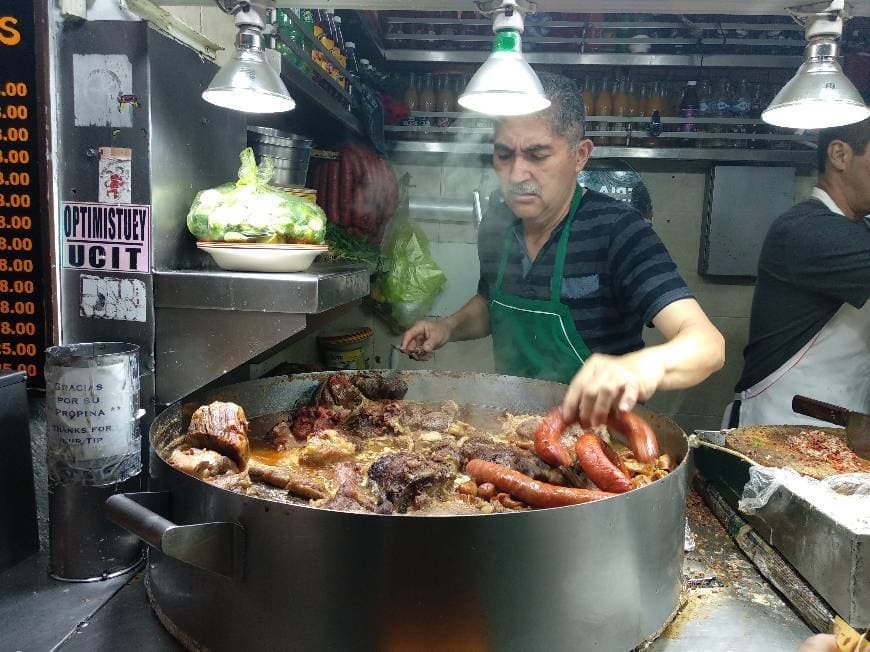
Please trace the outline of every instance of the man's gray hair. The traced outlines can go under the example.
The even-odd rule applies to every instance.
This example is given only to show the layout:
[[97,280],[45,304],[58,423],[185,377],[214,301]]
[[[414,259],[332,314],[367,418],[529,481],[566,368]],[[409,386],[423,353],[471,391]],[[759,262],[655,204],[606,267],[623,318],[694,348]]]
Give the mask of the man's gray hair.
[[586,118],[584,104],[579,87],[573,80],[558,74],[546,72],[539,72],[538,76],[541,82],[545,96],[551,101],[551,106],[538,114],[548,122],[553,133],[566,139],[572,148],[576,147],[585,134],[585,122]]

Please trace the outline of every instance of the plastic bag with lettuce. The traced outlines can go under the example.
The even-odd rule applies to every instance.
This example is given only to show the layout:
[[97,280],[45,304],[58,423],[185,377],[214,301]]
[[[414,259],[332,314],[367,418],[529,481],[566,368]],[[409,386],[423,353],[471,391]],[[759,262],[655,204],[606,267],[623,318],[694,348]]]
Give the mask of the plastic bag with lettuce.
[[238,174],[239,180],[197,193],[187,216],[187,228],[199,241],[220,242],[244,242],[302,244],[321,244],[324,240],[326,217],[322,209],[315,204],[291,195],[268,184],[274,173],[272,158],[264,157],[258,167],[252,148],[245,148],[240,155],[241,164]]

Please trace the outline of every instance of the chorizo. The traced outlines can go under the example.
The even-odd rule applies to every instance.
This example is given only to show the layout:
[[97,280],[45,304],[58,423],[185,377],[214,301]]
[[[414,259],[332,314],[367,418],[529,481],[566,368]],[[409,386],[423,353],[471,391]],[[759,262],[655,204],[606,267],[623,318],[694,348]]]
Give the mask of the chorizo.
[[542,420],[535,434],[534,440],[536,453],[542,460],[555,467],[565,466],[571,463],[570,455],[561,442],[561,437],[565,429],[566,425],[562,417],[560,408],[553,408]]
[[340,223],[339,218],[339,207],[341,202],[340,189],[340,162],[337,160],[330,160],[327,168],[328,184],[328,206],[327,215],[328,219],[334,223]]
[[509,493],[516,498],[533,507],[544,508],[572,505],[589,502],[617,495],[608,492],[555,485],[537,481],[522,473],[500,465],[479,459],[471,459],[466,466],[466,473],[479,483],[489,482],[501,491]]
[[617,493],[624,493],[634,488],[624,463],[613,449],[596,435],[587,433],[580,436],[575,443],[575,449],[579,463],[589,480],[602,490]]
[[607,424],[608,428],[618,431],[624,435],[637,460],[644,463],[653,463],[659,456],[659,448],[656,436],[650,425],[642,418],[634,412],[617,412],[609,415]]

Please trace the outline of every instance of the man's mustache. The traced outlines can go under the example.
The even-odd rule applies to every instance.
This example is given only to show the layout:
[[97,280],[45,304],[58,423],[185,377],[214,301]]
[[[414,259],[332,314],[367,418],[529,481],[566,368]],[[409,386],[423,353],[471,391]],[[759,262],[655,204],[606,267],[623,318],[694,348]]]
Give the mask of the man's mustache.
[[508,189],[510,194],[518,195],[525,194],[540,195],[540,188],[534,182],[525,182],[518,184],[511,184]]

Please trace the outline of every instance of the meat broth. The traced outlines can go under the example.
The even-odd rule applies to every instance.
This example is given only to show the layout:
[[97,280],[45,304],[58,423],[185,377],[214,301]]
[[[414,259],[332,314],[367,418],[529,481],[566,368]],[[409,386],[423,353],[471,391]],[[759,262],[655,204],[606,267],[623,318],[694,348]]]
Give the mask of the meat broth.
[[[186,436],[174,441],[167,460],[178,469],[223,488],[278,501],[331,509],[389,514],[476,514],[528,509],[551,504],[536,504],[537,492],[557,491],[590,500],[612,495],[598,490],[572,455],[571,465],[551,466],[535,453],[535,434],[541,423],[541,415],[513,414],[487,406],[459,405],[453,401],[415,402],[402,400],[405,390],[394,381],[368,372],[350,376],[336,372],[320,384],[311,403],[290,411],[257,417],[248,424],[242,412],[244,406],[216,402],[197,409]],[[614,443],[614,450],[635,488],[663,476],[674,464],[664,456],[652,464],[640,464],[627,447]],[[487,473],[496,473],[495,481],[484,481],[466,468],[471,460]],[[564,430],[562,440],[568,450],[580,433],[579,426]],[[238,434],[243,428],[248,436],[242,441]],[[606,428],[597,433],[608,440]]]

